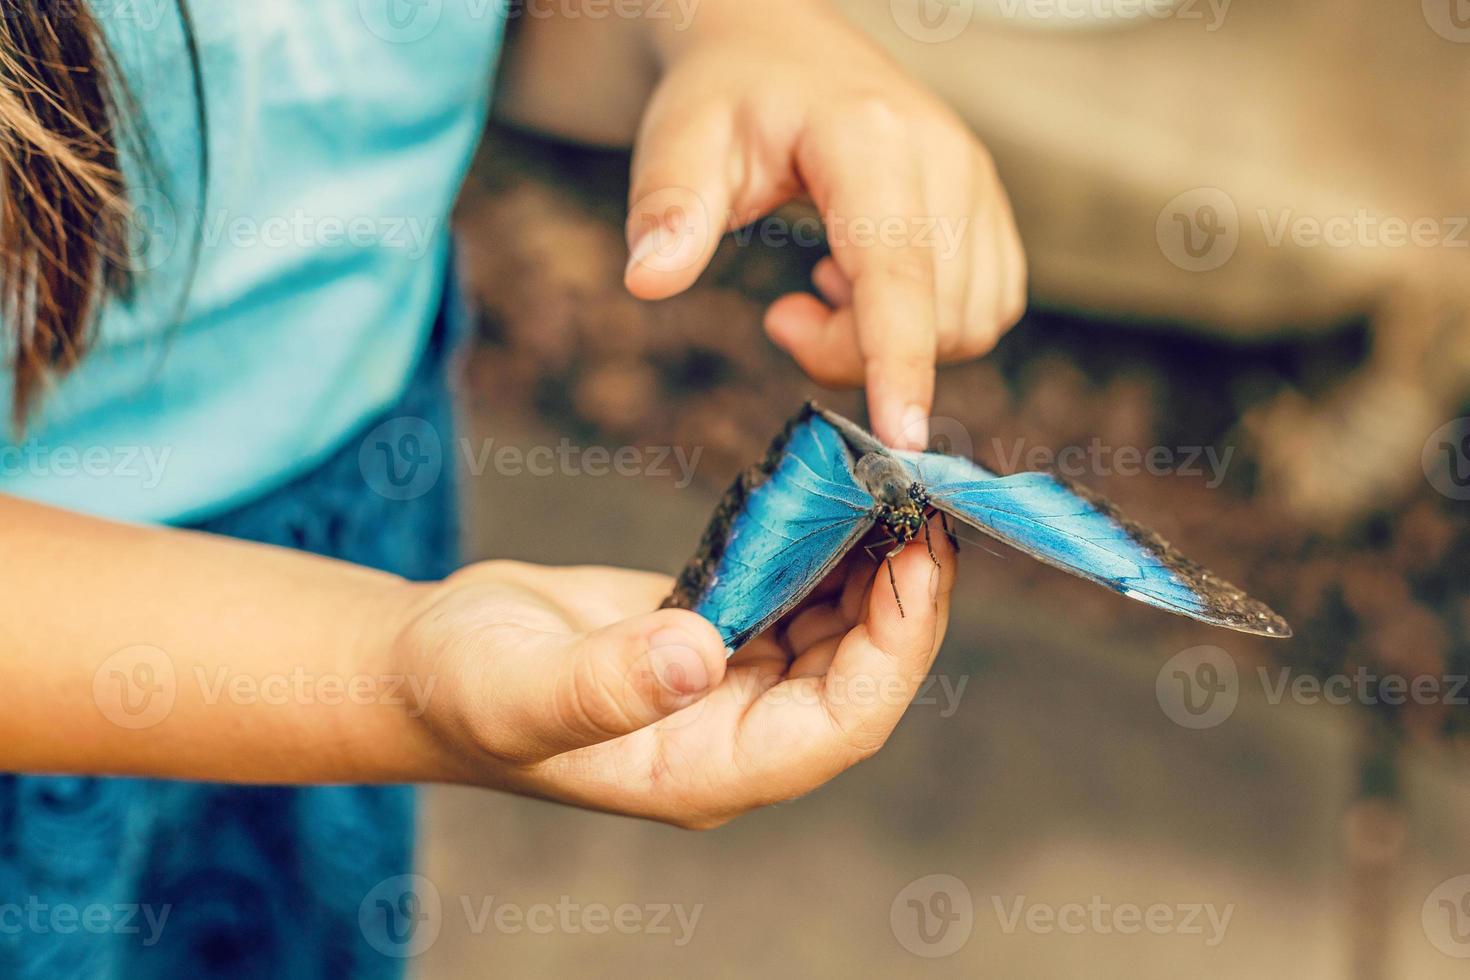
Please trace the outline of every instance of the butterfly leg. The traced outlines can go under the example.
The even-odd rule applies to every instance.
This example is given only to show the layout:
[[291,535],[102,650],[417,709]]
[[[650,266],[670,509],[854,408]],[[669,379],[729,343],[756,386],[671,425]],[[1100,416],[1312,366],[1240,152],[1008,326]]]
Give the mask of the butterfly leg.
[[958,537],[954,530],[950,526],[947,514],[942,511],[938,511],[941,518],[942,527],[953,549],[958,552],[960,544]]
[[892,558],[901,551],[903,546],[900,544],[897,549],[889,554],[885,560],[890,580],[890,584],[900,613],[901,618],[906,618],[901,598],[897,589],[896,578],[893,568]]
[[940,567],[940,563],[934,551],[932,543],[932,537],[929,523],[926,521],[924,526],[925,540],[926,545],[930,557],[936,567]]
[[884,560],[875,555],[878,550],[890,547],[894,543],[894,539],[890,538],[888,540],[875,542],[871,544],[864,546],[863,550],[869,560],[878,561]]

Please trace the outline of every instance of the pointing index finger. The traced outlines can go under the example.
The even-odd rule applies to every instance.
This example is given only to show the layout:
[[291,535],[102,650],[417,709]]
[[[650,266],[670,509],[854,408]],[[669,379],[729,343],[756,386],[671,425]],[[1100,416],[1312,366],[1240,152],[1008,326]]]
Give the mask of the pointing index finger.
[[905,140],[893,139],[874,145],[835,147],[826,167],[829,171],[828,222],[834,257],[853,285],[853,307],[865,371],[871,419],[879,439],[897,448],[922,449],[927,443],[926,421],[932,405],[937,347],[936,255],[918,240],[924,212],[923,176]]

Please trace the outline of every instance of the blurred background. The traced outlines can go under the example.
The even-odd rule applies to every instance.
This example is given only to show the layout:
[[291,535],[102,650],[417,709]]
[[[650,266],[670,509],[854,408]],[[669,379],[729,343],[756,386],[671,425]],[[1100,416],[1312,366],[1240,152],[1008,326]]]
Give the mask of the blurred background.
[[[1031,261],[1031,312],[988,359],[942,372],[936,409],[947,444],[1002,472],[1055,464],[1288,617],[1295,639],[1264,641],[1161,614],[1018,556],[966,549],[952,628],[929,688],[880,755],[817,793],[702,835],[470,790],[430,790],[422,836],[424,869],[445,905],[439,937],[415,963],[419,976],[861,975],[1023,977],[1453,977],[1470,973],[1470,779],[1463,756],[1470,711],[1470,291],[1470,9],[1460,0],[1389,4],[1357,0],[844,0],[853,18],[961,109],[998,160]],[[665,304],[640,304],[621,290],[627,156],[549,143],[493,128],[459,208],[461,266],[476,305],[477,343],[459,374],[466,440],[459,462],[470,518],[468,557],[637,566],[675,573],[690,556],[719,494],[808,396],[862,418],[857,397],[818,393],[760,332],[763,305],[806,282],[822,244],[794,241],[813,215],[788,209],[726,244],[697,289]],[[496,463],[496,448],[637,449],[637,475],[595,475],[592,463],[537,477]],[[527,927],[539,905],[561,910],[549,931]]]

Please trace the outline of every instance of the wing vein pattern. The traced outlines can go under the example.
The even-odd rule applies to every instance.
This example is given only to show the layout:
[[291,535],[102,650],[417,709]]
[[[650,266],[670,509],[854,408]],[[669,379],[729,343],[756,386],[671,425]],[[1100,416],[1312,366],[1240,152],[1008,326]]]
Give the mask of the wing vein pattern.
[[670,604],[696,610],[714,624],[730,647],[735,649],[779,619],[811,592],[872,525],[873,500],[853,479],[851,454],[838,431],[819,416],[804,411],[773,444],[765,460],[741,475],[720,505],[697,555],[681,576]]

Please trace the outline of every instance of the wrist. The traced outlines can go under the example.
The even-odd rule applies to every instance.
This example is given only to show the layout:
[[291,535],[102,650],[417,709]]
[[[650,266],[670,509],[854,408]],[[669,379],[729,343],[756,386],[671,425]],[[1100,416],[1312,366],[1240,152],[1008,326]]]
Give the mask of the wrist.
[[358,609],[358,632],[351,671],[359,678],[363,690],[373,690],[377,695],[373,710],[374,724],[354,733],[362,765],[376,782],[468,782],[469,768],[461,753],[445,739],[435,721],[444,714],[444,702],[456,697],[456,678],[444,676],[446,666],[430,654],[430,648],[422,642],[423,624],[441,590],[441,584],[412,582],[400,579],[383,584],[360,597]]

